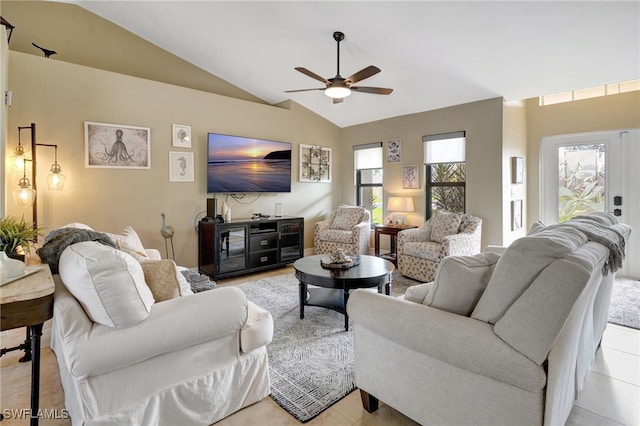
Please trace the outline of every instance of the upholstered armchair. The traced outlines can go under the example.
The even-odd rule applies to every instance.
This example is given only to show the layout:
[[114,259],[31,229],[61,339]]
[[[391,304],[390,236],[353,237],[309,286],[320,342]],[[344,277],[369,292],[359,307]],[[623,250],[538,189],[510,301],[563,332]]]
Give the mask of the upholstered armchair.
[[314,229],[314,246],[316,254],[328,253],[340,249],[344,250],[347,254],[367,254],[369,247],[371,224],[371,212],[362,207],[356,206],[348,206],[342,205],[339,209],[332,212],[330,218],[316,223]]
[[397,248],[398,270],[403,275],[425,282],[430,282],[434,280],[438,266],[445,256],[457,256],[478,254],[481,250],[481,238],[482,220],[469,214],[451,213],[438,211],[436,215],[430,218],[422,227],[400,231],[397,238]]

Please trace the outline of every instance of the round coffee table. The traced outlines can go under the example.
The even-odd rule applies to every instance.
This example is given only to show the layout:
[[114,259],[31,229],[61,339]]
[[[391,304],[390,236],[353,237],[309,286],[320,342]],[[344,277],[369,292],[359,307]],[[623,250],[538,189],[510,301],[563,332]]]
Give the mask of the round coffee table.
[[[360,264],[346,269],[326,269],[321,266],[321,259],[327,259],[329,254],[304,257],[298,260],[293,264],[299,283],[300,318],[304,320],[304,306],[317,306],[327,308],[342,313],[345,317],[345,330],[348,330],[348,317],[346,308],[350,290],[355,289],[377,287],[379,293],[390,294],[390,286],[392,279],[392,273],[395,268],[393,263],[378,257],[366,255],[360,255]],[[321,288],[308,288],[309,284]]]

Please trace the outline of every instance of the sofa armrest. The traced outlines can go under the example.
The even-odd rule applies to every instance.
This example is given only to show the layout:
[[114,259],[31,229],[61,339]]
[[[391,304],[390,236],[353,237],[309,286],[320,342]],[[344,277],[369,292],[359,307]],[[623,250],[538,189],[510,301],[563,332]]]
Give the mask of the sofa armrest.
[[248,313],[248,303],[243,292],[236,288],[228,287],[177,298],[154,304],[148,318],[133,326],[122,329],[117,329],[95,323],[88,332],[80,332],[76,335],[67,335],[62,343],[70,372],[77,377],[96,375],[138,363],[156,356],[175,351],[236,333],[246,324]]
[[[372,333],[406,348],[466,370],[533,392],[538,392],[544,388],[546,381],[545,370],[508,345],[495,335],[490,324],[412,302],[367,291],[357,290],[350,295],[347,308],[348,314],[355,322],[356,334],[359,327],[365,328]],[[356,339],[356,344],[367,344]]]
[[428,241],[431,231],[431,224],[427,222],[423,227],[417,228],[406,229],[398,232],[397,237],[397,244],[398,252],[400,252],[405,243],[412,242]]
[[443,251],[443,256],[457,256],[472,255],[480,253],[481,249],[481,237],[480,233],[477,233],[462,233],[446,236],[442,239]]
[[332,221],[327,219],[328,220],[323,220],[315,223],[314,228],[316,233],[330,228]]

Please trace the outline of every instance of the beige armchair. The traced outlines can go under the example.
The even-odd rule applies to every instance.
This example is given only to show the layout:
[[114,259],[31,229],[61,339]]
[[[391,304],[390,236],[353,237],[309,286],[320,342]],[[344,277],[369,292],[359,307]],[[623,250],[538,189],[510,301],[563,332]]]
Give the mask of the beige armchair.
[[397,246],[398,271],[404,275],[425,282],[430,282],[434,280],[438,266],[445,256],[457,256],[478,254],[481,250],[481,239],[482,219],[467,214],[451,213],[438,211],[436,215],[431,218],[420,228],[404,230],[398,233]]
[[330,218],[316,223],[314,229],[314,246],[316,254],[329,253],[338,249],[342,249],[348,254],[367,254],[369,246],[371,227],[371,212],[362,207],[356,206],[348,206],[342,205],[339,209],[332,212]]

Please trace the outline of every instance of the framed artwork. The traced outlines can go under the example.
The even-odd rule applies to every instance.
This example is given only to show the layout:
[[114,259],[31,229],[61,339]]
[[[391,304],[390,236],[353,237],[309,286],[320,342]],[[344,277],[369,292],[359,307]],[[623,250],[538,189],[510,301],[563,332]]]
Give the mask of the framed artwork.
[[394,140],[390,140],[386,141],[386,161],[391,163],[392,162],[396,163],[397,162],[401,162],[401,139],[396,139]]
[[194,182],[194,154],[191,152],[169,152],[169,178],[170,182]]
[[512,183],[517,184],[522,184],[524,179],[524,157],[511,157],[511,163]]
[[403,166],[403,189],[419,189],[419,182],[420,184],[419,175],[419,170],[418,165],[409,165],[407,166]]
[[518,230],[522,228],[522,200],[511,200],[511,230],[513,231]]
[[301,144],[299,147],[299,159],[300,163],[299,168],[299,182],[331,182],[331,148],[318,146]]
[[85,122],[85,168],[115,168],[138,169],[151,169],[150,150],[150,128],[124,125],[90,122]]
[[181,148],[191,148],[191,126],[173,124],[172,128],[173,140],[173,146]]

